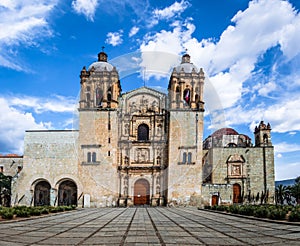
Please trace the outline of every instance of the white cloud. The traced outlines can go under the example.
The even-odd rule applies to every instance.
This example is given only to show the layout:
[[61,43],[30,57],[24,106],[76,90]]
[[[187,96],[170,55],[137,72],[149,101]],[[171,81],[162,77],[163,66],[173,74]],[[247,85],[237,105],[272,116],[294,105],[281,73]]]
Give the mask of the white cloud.
[[93,20],[97,6],[98,6],[98,0],[73,0],[72,5],[73,9],[79,14],[81,14],[85,15],[88,20],[93,21]]
[[15,153],[22,154],[23,152],[23,145],[25,130],[32,129],[46,129],[45,123],[41,122],[40,123],[36,122],[32,114],[20,111],[10,106],[4,98],[0,98],[0,136],[1,134],[0,144],[1,150],[3,150]]
[[71,113],[75,111],[76,111],[76,99],[71,97],[65,97],[57,95],[55,95],[48,98],[42,98],[26,96],[10,97],[6,97],[6,99],[9,105],[14,107],[15,108],[24,110],[28,110],[29,109],[34,111],[35,113],[40,114],[45,112],[64,113]]
[[284,153],[289,152],[300,151],[300,145],[296,144],[292,144],[284,142],[280,142],[282,143],[275,144],[275,145],[274,149],[276,153]]
[[137,34],[139,30],[139,27],[135,26],[133,26],[130,31],[129,33],[129,37],[131,37]]
[[0,2],[0,17],[1,21],[0,26],[0,66],[3,66],[17,70],[24,70],[24,65],[16,63],[15,57],[17,54],[10,48],[21,45],[30,46],[35,45],[42,38],[52,36],[52,32],[48,24],[47,18],[53,8],[56,4],[58,0],[17,0],[13,1],[4,1]]
[[123,32],[121,29],[119,32],[109,32],[107,35],[106,43],[113,45],[111,46],[116,46],[122,44],[123,42],[122,36]]
[[65,113],[72,114],[74,116],[62,124],[66,127],[72,125],[77,118],[76,111],[76,99],[55,95],[48,98],[41,98],[25,96],[0,96],[0,133],[1,137],[0,142],[0,152],[4,150],[6,151],[22,154],[23,148],[24,135],[26,130],[34,130],[49,129],[53,128],[52,122],[42,122],[44,121],[37,122],[35,113],[40,115],[49,112],[59,114]]
[[268,93],[275,91],[277,88],[277,86],[275,82],[269,82],[263,85],[262,86],[258,91],[258,94],[262,96],[266,97],[270,94]]
[[157,9],[153,10],[153,14],[155,19],[166,19],[168,20],[172,18],[177,15],[181,14],[189,5],[188,1],[183,0],[180,2],[175,2],[171,5],[163,9]]

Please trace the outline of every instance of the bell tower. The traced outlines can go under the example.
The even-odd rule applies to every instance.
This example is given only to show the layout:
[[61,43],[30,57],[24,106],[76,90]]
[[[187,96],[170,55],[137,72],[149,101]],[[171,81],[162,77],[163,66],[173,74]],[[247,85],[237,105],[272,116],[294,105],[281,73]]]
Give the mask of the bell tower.
[[259,125],[255,127],[254,136],[255,134],[255,146],[257,147],[268,146],[272,146],[271,137],[271,127],[269,123],[267,124],[264,123],[264,121],[261,121]]
[[118,101],[121,91],[118,70],[107,61],[107,54],[102,50],[98,55],[98,60],[92,63],[88,68],[83,67],[80,74],[80,83],[81,87],[79,105],[79,127],[78,150],[78,168],[82,183],[85,188],[84,193],[87,197],[91,197],[91,206],[96,206],[102,203],[103,197],[110,197],[111,200],[116,202],[118,198],[117,169],[118,123],[117,111],[119,103]]
[[180,65],[174,68],[170,78],[168,89],[169,91],[169,107],[172,109],[190,109],[202,111],[204,110],[203,92],[204,84],[204,73],[201,67],[199,71],[198,71],[197,67],[193,65],[190,61],[190,54],[184,54]]
[[180,65],[174,68],[170,77],[168,89],[169,103],[169,116],[168,155],[168,203],[176,200],[185,201],[194,206],[193,201],[197,201],[196,197],[200,197],[201,193],[202,175],[201,176],[202,166],[202,149],[203,127],[204,101],[203,102],[204,73],[202,68],[198,69],[190,60],[190,54],[183,54]]
[[81,71],[80,76],[81,91],[80,96],[79,107],[87,109],[96,108],[100,109],[111,108],[118,108],[118,99],[121,93],[121,89],[118,72],[114,66],[107,62],[107,54],[102,50],[98,55],[98,61],[93,63],[89,66],[88,71],[85,66]]

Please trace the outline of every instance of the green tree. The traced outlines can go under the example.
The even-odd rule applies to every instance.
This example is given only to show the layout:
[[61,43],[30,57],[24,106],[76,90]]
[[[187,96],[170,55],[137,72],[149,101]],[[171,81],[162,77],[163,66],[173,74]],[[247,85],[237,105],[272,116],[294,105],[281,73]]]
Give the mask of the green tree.
[[11,188],[11,178],[10,176],[6,176],[2,173],[0,173],[0,205],[5,206],[10,206]]
[[295,184],[291,187],[290,191],[291,189],[291,195],[296,198],[297,204],[300,204],[300,176],[295,179]]
[[288,195],[289,191],[289,190],[287,186],[283,186],[281,183],[280,186],[279,184],[277,188],[276,186],[275,194],[275,198],[276,204],[278,203],[282,205],[286,196]]

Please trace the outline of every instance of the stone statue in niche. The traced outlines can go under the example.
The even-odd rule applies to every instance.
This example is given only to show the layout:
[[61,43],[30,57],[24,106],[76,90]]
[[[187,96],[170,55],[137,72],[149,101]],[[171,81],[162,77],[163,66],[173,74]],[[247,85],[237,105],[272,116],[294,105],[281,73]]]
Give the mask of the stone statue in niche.
[[130,113],[133,113],[137,111],[137,107],[135,102],[131,102],[133,103],[129,103]]
[[158,106],[158,102],[154,100],[152,103],[152,111],[157,112],[159,111],[158,108],[159,110]]
[[124,133],[125,135],[129,135],[129,124],[125,124],[124,127]]
[[148,99],[144,99],[146,98],[143,96],[140,101],[140,106],[139,104],[140,108],[140,112],[142,113],[146,113],[148,110]]

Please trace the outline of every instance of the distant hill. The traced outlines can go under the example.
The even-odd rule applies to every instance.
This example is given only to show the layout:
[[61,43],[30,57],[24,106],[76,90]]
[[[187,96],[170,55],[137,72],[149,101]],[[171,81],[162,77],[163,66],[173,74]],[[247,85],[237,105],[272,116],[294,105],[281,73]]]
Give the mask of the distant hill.
[[275,187],[277,187],[281,184],[284,186],[291,186],[295,184],[295,179],[289,179],[285,180],[275,181]]

